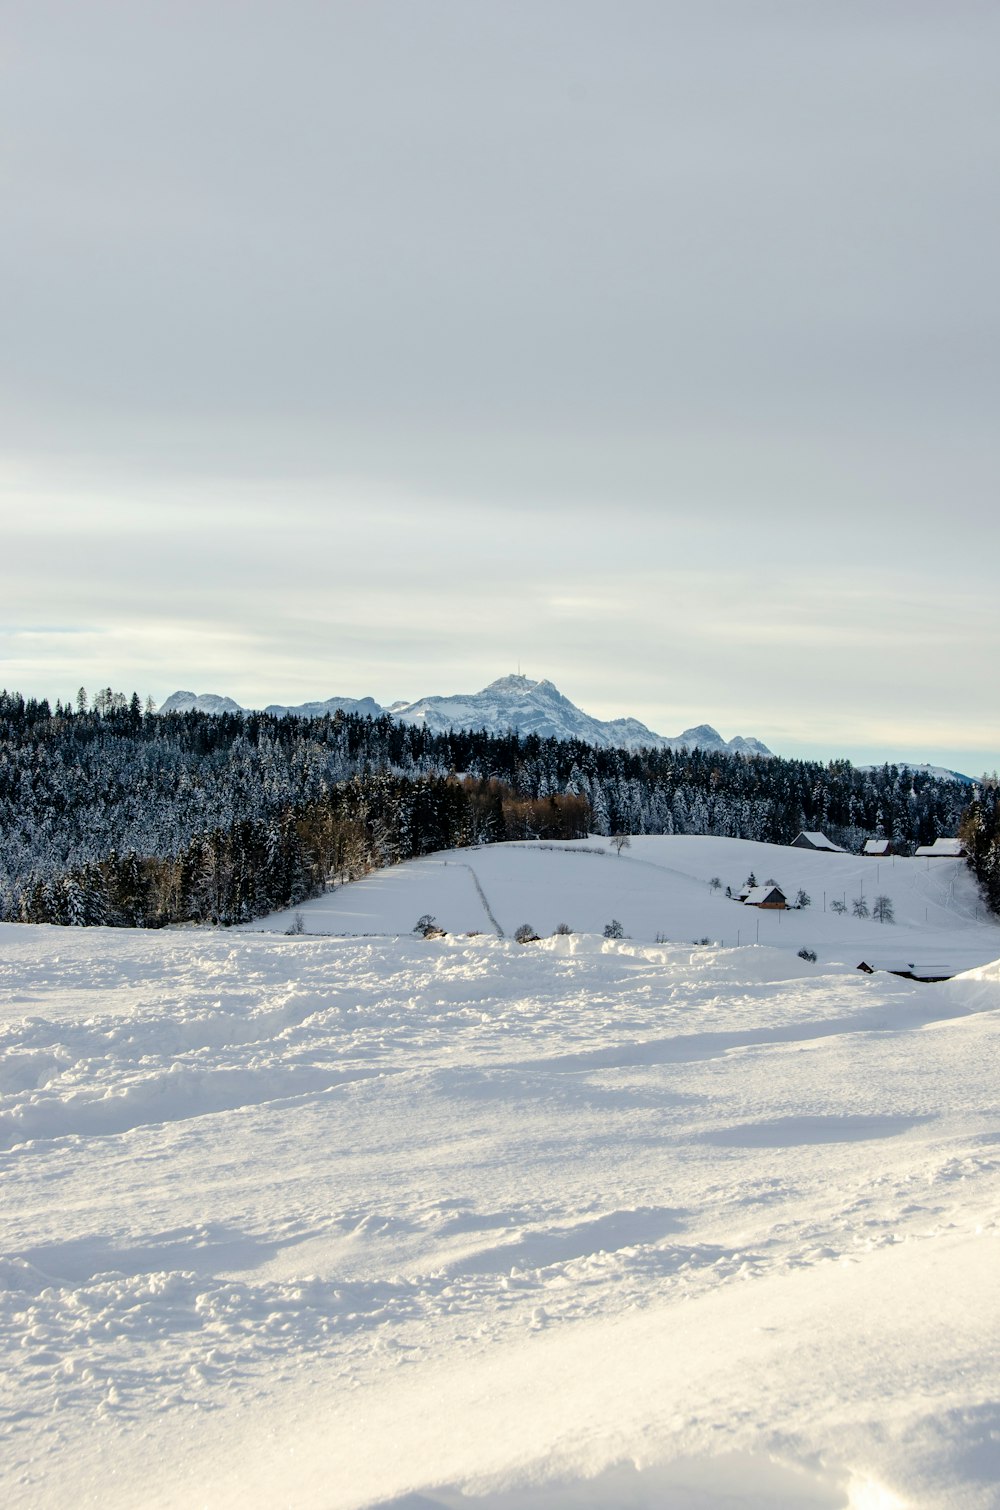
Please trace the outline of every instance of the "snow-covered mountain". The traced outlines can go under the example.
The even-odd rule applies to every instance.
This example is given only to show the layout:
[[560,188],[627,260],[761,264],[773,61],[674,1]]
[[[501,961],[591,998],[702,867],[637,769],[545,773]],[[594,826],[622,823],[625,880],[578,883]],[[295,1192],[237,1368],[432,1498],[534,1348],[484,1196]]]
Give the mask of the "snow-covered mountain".
[[178,690],[169,696],[158,710],[161,715],[174,712],[181,713],[194,711],[212,714],[239,713],[245,710],[231,698],[215,694],[196,694],[190,691]]
[[[974,778],[949,768],[931,764],[906,761],[889,762],[901,768],[905,766],[911,773],[925,775],[937,780],[946,781],[954,781],[971,786],[975,784]],[[883,769],[881,765],[868,764],[857,768],[862,771],[874,771]]]
[[338,711],[363,716],[376,717],[387,711],[370,697],[359,699],[335,696],[323,701],[312,701],[295,706],[275,705],[268,705],[264,711],[269,714],[280,716],[287,715],[311,718],[332,715]]
[[561,739],[576,739],[600,747],[638,748],[644,746],[701,748],[725,752],[768,754],[772,753],[756,739],[727,743],[711,725],[701,725],[674,738],[663,737],[632,717],[605,721],[587,714],[568,699],[548,680],[534,681],[522,675],[510,675],[497,680],[478,693],[454,696],[431,696],[408,705],[396,705],[392,711],[402,722],[422,724],[436,732],[465,727],[501,733],[511,730]]
[[[421,725],[436,733],[465,727],[499,735],[510,731],[566,740],[575,739],[598,747],[700,749],[720,753],[769,756],[772,752],[757,739],[738,736],[727,742],[711,724],[697,725],[672,738],[657,734],[633,717],[603,721],[579,709],[548,680],[535,681],[523,675],[507,675],[475,693],[446,696],[432,695],[413,702],[398,701],[384,708],[371,698],[337,697],[295,705],[267,705],[268,714],[314,717],[341,711],[373,717],[385,713],[406,723]],[[171,695],[158,710],[162,713],[194,710],[216,713],[240,711],[240,705],[226,697],[180,691]]]

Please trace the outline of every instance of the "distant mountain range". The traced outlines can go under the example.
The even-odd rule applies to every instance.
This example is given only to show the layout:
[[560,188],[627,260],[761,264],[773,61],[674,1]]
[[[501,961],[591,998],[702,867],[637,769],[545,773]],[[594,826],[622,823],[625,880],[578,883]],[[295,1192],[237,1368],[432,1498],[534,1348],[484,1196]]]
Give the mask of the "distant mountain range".
[[[954,781],[971,786],[976,784],[975,779],[969,776],[951,769],[931,764],[896,761],[888,763],[900,766],[905,765],[911,773],[924,775],[937,780]],[[857,766],[859,771],[878,771],[882,769],[881,765],[869,765]]]
[[[701,724],[673,737],[660,736],[632,717],[603,721],[581,711],[548,680],[534,681],[519,674],[498,679],[476,694],[447,696],[429,696],[412,703],[396,702],[385,708],[370,698],[335,697],[294,706],[270,705],[263,711],[280,716],[319,717],[339,711],[374,717],[385,713],[405,723],[423,725],[434,733],[463,728],[499,734],[514,732],[564,740],[575,739],[597,747],[695,749],[718,753],[769,756],[773,753],[757,738],[737,736],[727,742],[710,724]],[[195,710],[215,714],[245,712],[233,698],[178,690],[161,705],[159,713]]]

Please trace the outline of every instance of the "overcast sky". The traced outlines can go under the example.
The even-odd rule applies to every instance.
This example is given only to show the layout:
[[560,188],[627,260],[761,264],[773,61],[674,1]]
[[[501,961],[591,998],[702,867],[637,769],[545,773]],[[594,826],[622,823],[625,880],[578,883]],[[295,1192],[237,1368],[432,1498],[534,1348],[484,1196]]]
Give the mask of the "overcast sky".
[[941,761],[975,773],[1000,765],[998,550],[1000,543],[1000,5],[933,0],[649,0],[357,0],[350,4],[12,0],[0,14],[0,216],[3,571],[0,684],[51,697],[105,684],[161,699],[177,687],[227,693],[249,705],[343,694],[390,700],[476,689],[519,665],[599,716],[635,715],[667,735],[699,721],[762,738],[779,753]]

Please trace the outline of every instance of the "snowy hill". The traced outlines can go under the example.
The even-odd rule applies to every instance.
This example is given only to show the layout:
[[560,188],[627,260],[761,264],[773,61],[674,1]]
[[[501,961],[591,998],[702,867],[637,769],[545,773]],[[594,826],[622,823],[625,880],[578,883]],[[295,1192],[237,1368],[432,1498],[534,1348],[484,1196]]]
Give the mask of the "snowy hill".
[[[341,710],[370,717],[385,713],[406,723],[423,725],[433,732],[446,732],[451,729],[473,729],[495,734],[515,732],[567,740],[572,738],[598,747],[700,749],[712,752],[770,756],[771,752],[757,739],[738,736],[727,742],[711,725],[702,724],[673,737],[659,736],[633,717],[604,721],[582,712],[548,680],[534,681],[518,674],[498,679],[477,693],[447,696],[434,695],[409,703],[401,700],[383,707],[372,699],[337,697],[295,705],[270,704],[265,711],[270,714],[315,717]],[[195,709],[208,712],[239,711],[239,705],[229,698],[176,691],[158,710],[162,713]]]
[[[796,953],[802,947],[816,952],[821,969],[855,970],[863,959],[876,968],[917,968],[952,974],[1000,957],[1000,923],[983,909],[971,874],[962,860],[873,859],[728,838],[675,835],[633,837],[619,857],[608,840],[499,844],[422,857],[373,875],[247,927],[285,930],[298,912],[308,933],[398,935],[409,933],[420,916],[430,913],[449,934],[484,930],[509,938],[526,921],[545,937],[564,922],[576,933],[599,934],[614,917],[636,943],[710,941],[728,947],[757,942]],[[727,886],[736,894],[752,873],[758,882],[775,880],[791,902],[804,890],[811,905],[777,912],[744,906],[724,895]],[[890,898],[895,923],[879,923],[870,914],[876,895]],[[864,897],[869,916],[853,916],[854,898]]]

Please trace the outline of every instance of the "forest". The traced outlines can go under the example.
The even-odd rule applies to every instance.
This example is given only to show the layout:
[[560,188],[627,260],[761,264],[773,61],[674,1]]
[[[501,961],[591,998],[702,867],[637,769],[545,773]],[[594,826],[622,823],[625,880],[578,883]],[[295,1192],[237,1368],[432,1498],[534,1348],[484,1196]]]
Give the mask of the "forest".
[[987,901],[1000,911],[1000,810],[995,783],[971,787],[893,765],[862,771],[843,760],[827,763],[689,751],[600,749],[579,742],[469,731],[436,734],[391,719],[340,714],[314,719],[261,714],[159,713],[107,688],[89,705],[83,690],[74,706],[0,693],[0,919],[80,925],[155,926],[184,922],[239,923],[296,903],[378,867],[442,849],[525,838],[572,838],[594,833],[696,833],[789,843],[801,829],[818,829],[855,852],[871,837],[888,837],[900,853],[961,829]]

